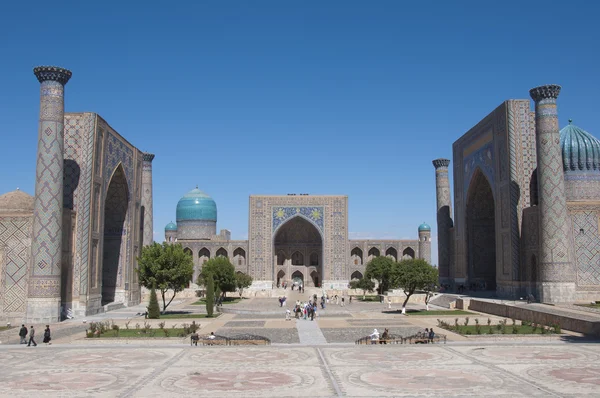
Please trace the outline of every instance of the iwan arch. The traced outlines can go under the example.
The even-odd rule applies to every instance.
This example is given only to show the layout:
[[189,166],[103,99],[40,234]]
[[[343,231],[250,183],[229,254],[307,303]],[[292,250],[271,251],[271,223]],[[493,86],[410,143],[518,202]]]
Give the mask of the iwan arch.
[[425,223],[418,227],[418,240],[349,240],[348,235],[348,196],[300,195],[250,195],[248,240],[231,240],[229,230],[222,230],[218,235],[216,230],[217,214],[215,201],[202,191],[195,189],[182,197],[177,206],[176,223],[169,223],[165,229],[166,242],[178,242],[193,256],[195,267],[195,277],[199,274],[204,263],[209,259],[220,255],[228,257],[235,266],[237,271],[247,273],[253,277],[254,283],[250,290],[270,290],[284,283],[296,281],[307,287],[321,287],[329,289],[346,289],[350,280],[364,276],[366,263],[378,255],[386,255],[398,260],[404,257],[430,259],[431,254],[430,239],[430,227]]
[[439,267],[441,282],[455,288],[459,287],[492,290],[502,297],[522,297],[532,293],[538,301],[553,303],[600,300],[600,141],[570,121],[559,131],[557,104],[560,86],[548,85],[529,90],[536,107],[532,112],[530,100],[507,100],[453,144],[453,164],[455,209],[452,215],[448,177],[449,159],[433,160],[436,176]]

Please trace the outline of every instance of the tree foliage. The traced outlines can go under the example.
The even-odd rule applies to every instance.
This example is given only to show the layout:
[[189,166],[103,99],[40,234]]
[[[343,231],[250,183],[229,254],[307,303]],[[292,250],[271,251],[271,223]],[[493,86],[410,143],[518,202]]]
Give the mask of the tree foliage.
[[[140,284],[147,288],[154,287],[160,291],[163,303],[163,310],[164,312],[176,295],[179,292],[186,288],[193,275],[193,261],[191,255],[184,252],[183,247],[179,244],[170,244],[166,243],[161,244],[157,243],[143,247],[141,256],[138,259],[138,272]],[[173,294],[170,300],[166,302],[165,295],[168,290],[172,290]]]
[[213,278],[207,276],[205,288],[206,286],[206,309],[208,317],[212,317],[213,315],[215,299],[214,288],[214,282]]
[[251,276],[244,273],[239,272],[235,274],[236,284],[236,286],[239,292],[240,297],[242,296],[243,292],[244,289],[250,287],[253,281],[252,277]]
[[235,267],[231,263],[227,257],[219,256],[218,257],[210,259],[203,265],[201,273],[198,279],[198,284],[206,286],[206,281],[209,276],[213,279],[215,290],[224,295],[227,292],[234,292],[236,288],[236,284]]
[[350,283],[350,287],[353,289],[358,289],[363,290],[363,300],[364,300],[367,292],[371,292],[374,291],[375,287],[375,282],[367,277],[363,277],[363,278],[356,280],[352,280]]
[[379,285],[377,293],[382,294],[391,288],[396,288],[393,285],[396,265],[397,263],[391,258],[384,256],[378,256],[367,263],[364,278],[369,280],[376,279]]
[[149,304],[147,309],[148,311],[148,318],[151,319],[159,319],[160,317],[160,309],[159,304],[157,299],[156,290],[154,287],[151,288]]
[[404,314],[406,305],[411,295],[415,293],[416,290],[425,291],[427,295],[433,290],[434,290],[438,282],[438,270],[423,259],[407,259],[399,262],[394,277],[394,284],[403,289],[406,296],[406,298],[402,306]]

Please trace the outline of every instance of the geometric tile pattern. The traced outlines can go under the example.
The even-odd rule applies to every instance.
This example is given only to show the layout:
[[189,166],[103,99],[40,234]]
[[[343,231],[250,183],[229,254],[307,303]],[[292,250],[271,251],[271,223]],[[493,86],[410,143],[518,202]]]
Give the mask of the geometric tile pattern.
[[0,286],[0,291],[3,291],[3,312],[25,312],[25,306],[27,295],[27,273],[30,255],[31,233],[32,217],[4,217],[0,219],[0,241],[4,249],[4,275],[0,278],[3,282],[3,286]]
[[600,247],[599,214],[595,211],[587,210],[589,211],[574,211],[571,215],[576,257],[575,259],[577,268],[577,282],[578,286],[593,285],[600,286]]
[[[34,283],[36,287],[30,290],[29,297],[60,297],[60,282],[62,243],[63,178],[64,114],[64,87],[62,83],[52,80],[43,80],[40,86],[40,113],[36,173],[35,198],[32,233],[35,238],[32,242],[32,262],[31,273],[33,277],[42,278]],[[58,284],[54,281],[50,282],[49,279],[58,279]]]
[[76,213],[76,237],[73,250],[72,289],[74,298],[86,294],[88,286],[89,238],[91,218],[91,195],[93,172],[94,139],[95,121],[96,115],[91,113],[65,114],[65,141],[64,156],[65,160],[64,207],[73,209]]
[[556,99],[560,91],[560,86],[544,86],[530,90],[531,95],[535,102],[536,111],[537,159],[538,166],[537,171],[538,177],[540,237],[540,254],[539,265],[540,279],[545,282],[575,282],[575,272],[572,262],[570,232],[565,190],[563,166],[557,114]]
[[277,230],[278,227],[284,223],[290,218],[298,215],[309,220],[323,232],[323,224],[324,220],[323,207],[273,207],[273,231]]

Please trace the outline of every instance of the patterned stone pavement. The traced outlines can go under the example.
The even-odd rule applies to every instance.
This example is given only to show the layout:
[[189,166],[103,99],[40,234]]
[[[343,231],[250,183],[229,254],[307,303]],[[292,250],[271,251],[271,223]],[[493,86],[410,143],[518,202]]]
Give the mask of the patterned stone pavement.
[[45,346],[35,348],[0,346],[0,396],[5,397],[164,397],[203,396],[222,397],[241,396],[245,397],[298,396],[334,397],[410,396],[414,397],[497,396],[523,397],[527,396],[562,397],[598,396],[600,389],[600,345],[555,343],[542,345],[528,344],[506,344],[490,346],[456,344],[407,346],[316,346],[222,347],[158,346],[148,347],[115,345],[99,347]]

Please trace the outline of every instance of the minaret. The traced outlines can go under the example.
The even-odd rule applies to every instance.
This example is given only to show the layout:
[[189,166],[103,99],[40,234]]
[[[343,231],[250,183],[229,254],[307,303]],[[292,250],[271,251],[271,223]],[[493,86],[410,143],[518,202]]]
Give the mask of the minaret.
[[56,322],[61,320],[61,287],[63,191],[63,173],[64,123],[64,87],[72,75],[71,71],[59,67],[47,66],[34,67],[34,73],[41,84],[40,93],[40,114],[39,121],[34,210],[32,229],[31,260],[29,272],[27,313],[26,317],[29,322]]
[[429,225],[424,222],[418,227],[418,235],[419,241],[418,246],[419,254],[419,258],[424,260],[431,264],[431,229]]
[[437,217],[438,249],[438,268],[441,283],[448,283],[451,277],[450,268],[450,230],[453,226],[451,215],[452,213],[448,172],[448,167],[450,163],[450,159],[444,159],[440,158],[432,161],[434,167],[435,167],[436,187]]
[[575,300],[575,273],[570,235],[570,223],[565,194],[564,176],[556,100],[562,87],[556,85],[546,85],[531,89],[530,94],[535,103],[536,141],[538,192],[539,263],[538,284],[539,301],[552,303],[563,302],[571,302]]
[[155,156],[154,154],[148,153],[143,153],[142,190],[142,200],[141,204],[144,208],[143,239],[143,246],[151,245],[153,242],[153,198],[152,175],[152,162]]

